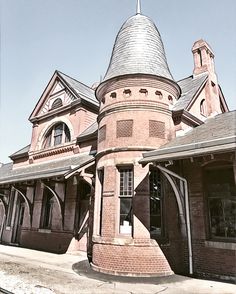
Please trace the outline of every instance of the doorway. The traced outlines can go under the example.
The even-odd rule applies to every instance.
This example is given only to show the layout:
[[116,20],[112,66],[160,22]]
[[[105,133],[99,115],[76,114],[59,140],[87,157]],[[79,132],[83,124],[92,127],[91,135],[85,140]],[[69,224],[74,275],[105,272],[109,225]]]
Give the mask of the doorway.
[[24,218],[25,207],[25,203],[23,199],[21,199],[23,198],[18,196],[18,198],[16,204],[15,218],[14,225],[13,233],[12,238],[12,243],[19,244],[20,244],[21,232],[22,227]]

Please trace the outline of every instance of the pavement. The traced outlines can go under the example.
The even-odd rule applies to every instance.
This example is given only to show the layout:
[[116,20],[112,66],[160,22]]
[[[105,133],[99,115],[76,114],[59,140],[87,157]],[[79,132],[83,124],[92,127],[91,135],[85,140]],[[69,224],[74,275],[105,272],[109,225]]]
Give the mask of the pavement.
[[0,245],[0,293],[7,293],[6,290],[11,293],[18,294],[75,294],[142,294],[155,294],[159,293],[166,294],[236,294],[236,285],[208,280],[195,279],[183,276],[175,275],[170,277],[156,278],[143,278],[119,277],[97,273],[93,271],[90,267],[85,254],[81,252],[73,254],[56,254],[33,250],[17,247]]

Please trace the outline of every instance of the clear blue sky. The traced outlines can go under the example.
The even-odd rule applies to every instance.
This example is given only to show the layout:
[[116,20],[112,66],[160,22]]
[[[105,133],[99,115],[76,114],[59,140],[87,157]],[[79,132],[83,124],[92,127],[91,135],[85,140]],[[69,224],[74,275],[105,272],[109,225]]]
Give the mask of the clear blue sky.
[[[135,14],[136,0],[0,0],[1,15],[1,73],[0,80],[1,84],[0,109],[0,162],[9,162],[9,155],[30,143],[31,137],[31,123],[27,120],[30,114],[56,68],[90,86],[105,74],[116,35],[124,21],[130,16]],[[192,74],[193,64],[191,47],[197,39],[203,38],[210,44],[215,54],[215,62],[219,80],[230,109],[236,109],[236,0],[219,0],[142,0],[142,13],[151,17],[156,24],[162,36],[170,69],[176,81]]]

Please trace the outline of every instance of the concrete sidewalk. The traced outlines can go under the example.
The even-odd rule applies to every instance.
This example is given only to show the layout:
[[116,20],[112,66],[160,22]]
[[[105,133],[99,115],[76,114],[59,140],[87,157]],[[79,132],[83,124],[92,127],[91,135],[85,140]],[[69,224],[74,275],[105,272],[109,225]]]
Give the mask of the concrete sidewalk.
[[212,281],[194,279],[182,276],[175,275],[170,277],[160,278],[131,278],[123,277],[123,278],[100,274],[92,271],[89,266],[84,253],[60,255],[16,247],[6,246],[0,245],[0,287],[17,294],[37,293],[44,294],[49,294],[53,293],[62,294],[77,293],[82,294],[86,293],[107,294],[132,294],[151,294],[158,293],[171,294],[175,293],[184,294],[196,294],[200,293],[209,294],[232,294],[236,293],[236,285]]

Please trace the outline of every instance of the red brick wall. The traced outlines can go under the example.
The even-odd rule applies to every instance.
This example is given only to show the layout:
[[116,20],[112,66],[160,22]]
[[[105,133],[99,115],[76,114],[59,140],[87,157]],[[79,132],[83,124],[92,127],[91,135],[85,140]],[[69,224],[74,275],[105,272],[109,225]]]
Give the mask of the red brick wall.
[[152,242],[154,244],[144,244],[124,245],[98,244],[94,244],[93,249],[93,260],[94,270],[97,265],[103,272],[112,273],[110,274],[128,275],[126,274],[132,275],[163,276],[172,274],[171,269],[163,254],[158,245]]

